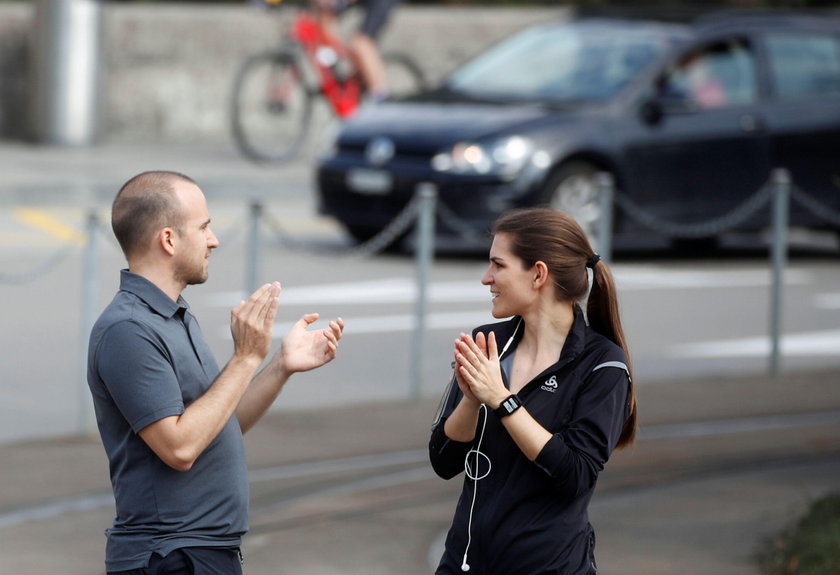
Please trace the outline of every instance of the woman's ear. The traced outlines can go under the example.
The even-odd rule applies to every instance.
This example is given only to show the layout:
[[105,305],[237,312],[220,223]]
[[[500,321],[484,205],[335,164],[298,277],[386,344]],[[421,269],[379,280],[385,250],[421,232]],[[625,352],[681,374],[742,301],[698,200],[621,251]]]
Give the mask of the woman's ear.
[[545,284],[548,279],[548,269],[545,263],[541,261],[537,261],[534,265],[533,279],[534,287],[540,287]]

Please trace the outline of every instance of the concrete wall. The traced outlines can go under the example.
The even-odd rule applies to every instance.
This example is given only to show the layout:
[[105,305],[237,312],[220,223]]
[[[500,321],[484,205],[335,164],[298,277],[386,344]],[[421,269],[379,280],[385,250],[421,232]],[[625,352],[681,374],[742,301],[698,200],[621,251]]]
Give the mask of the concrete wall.
[[[266,11],[244,4],[105,4],[102,11],[104,29],[102,119],[101,140],[127,142],[165,141],[170,142],[219,141],[228,140],[228,105],[235,69],[248,54],[280,44],[293,10]],[[565,9],[535,8],[499,9],[400,6],[382,38],[384,49],[397,49],[411,53],[421,64],[431,79],[437,79],[458,64],[495,41],[527,25],[567,15]],[[26,122],[27,104],[36,88],[27,77],[34,47],[30,32],[34,18],[34,0],[29,3],[0,3],[0,139],[26,139],[29,130]],[[344,24],[353,27],[352,17]]]

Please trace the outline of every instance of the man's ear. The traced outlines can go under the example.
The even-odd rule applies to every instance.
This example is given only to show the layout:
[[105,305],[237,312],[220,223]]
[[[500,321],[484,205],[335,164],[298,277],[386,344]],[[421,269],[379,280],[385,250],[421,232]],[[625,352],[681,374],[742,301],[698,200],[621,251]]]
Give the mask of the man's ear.
[[158,240],[162,249],[169,255],[174,255],[176,241],[177,239],[175,231],[171,228],[165,227],[158,233]]

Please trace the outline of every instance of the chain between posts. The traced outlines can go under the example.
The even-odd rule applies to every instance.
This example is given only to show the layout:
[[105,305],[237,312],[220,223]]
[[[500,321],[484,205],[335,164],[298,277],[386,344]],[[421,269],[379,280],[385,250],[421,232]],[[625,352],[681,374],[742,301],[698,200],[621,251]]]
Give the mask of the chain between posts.
[[718,217],[703,222],[693,223],[676,223],[659,217],[645,210],[624,194],[615,193],[615,202],[627,215],[638,223],[647,228],[668,236],[679,238],[698,238],[711,237],[736,227],[744,222],[754,215],[770,201],[771,187],[766,184],[755,193],[746,199],[731,211]]
[[819,201],[791,182],[791,198],[807,209],[808,211],[835,226],[840,227],[840,211],[834,209]]
[[[596,181],[601,193],[610,192],[613,202],[603,201],[621,209],[639,224],[658,233],[677,238],[695,238],[710,237],[738,226],[771,202],[772,182],[767,183],[730,212],[707,221],[689,224],[673,222],[659,217],[647,211],[625,195],[616,191],[611,176],[604,174]],[[250,231],[249,242],[255,248],[259,240],[259,221],[268,224],[284,246],[314,253],[339,254],[358,257],[367,257],[382,251],[391,245],[413,225],[419,214],[419,199],[416,193],[398,215],[378,233],[367,241],[348,248],[324,247],[298,239],[284,230],[282,224],[258,202],[251,203]],[[68,245],[59,249],[29,269],[19,272],[0,272],[0,284],[18,285],[32,282],[46,275],[78,249],[84,249],[84,246]],[[470,244],[486,243],[487,233],[477,229],[460,218],[444,203],[438,198],[436,204],[436,214],[440,221]],[[813,197],[791,182],[790,198],[818,217],[840,228],[840,212]],[[611,218],[607,217],[599,228],[598,241],[602,257],[608,260],[609,245],[606,239],[611,235]],[[230,236],[238,235],[240,230],[234,229]],[[609,217],[613,214],[602,209]]]
[[316,254],[333,255],[345,255],[351,257],[367,257],[383,251],[409,230],[419,213],[420,203],[420,195],[416,192],[395,218],[373,237],[357,245],[345,248],[317,246],[309,242],[302,241],[292,236],[284,230],[282,224],[271,214],[263,211],[262,215],[282,244],[288,248],[303,250]]
[[43,261],[24,271],[14,273],[4,272],[0,272],[0,284],[15,285],[20,285],[33,282],[45,276],[50,272],[61,264],[72,252],[76,251],[80,247],[73,245],[67,245],[57,250]]

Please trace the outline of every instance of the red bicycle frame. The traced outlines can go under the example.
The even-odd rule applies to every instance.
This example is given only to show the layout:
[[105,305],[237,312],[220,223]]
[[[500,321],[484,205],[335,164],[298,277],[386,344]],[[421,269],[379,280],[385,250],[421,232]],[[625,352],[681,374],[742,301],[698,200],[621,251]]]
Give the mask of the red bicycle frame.
[[306,12],[300,12],[296,18],[292,30],[292,35],[303,47],[308,59],[318,75],[321,90],[337,115],[342,118],[346,118],[352,115],[358,109],[361,93],[361,83],[358,77],[354,75],[343,79],[338,78],[333,67],[336,62],[325,62],[325,58],[319,57],[325,49],[333,51],[337,61],[350,58],[347,49],[337,38],[327,32],[316,19]]

